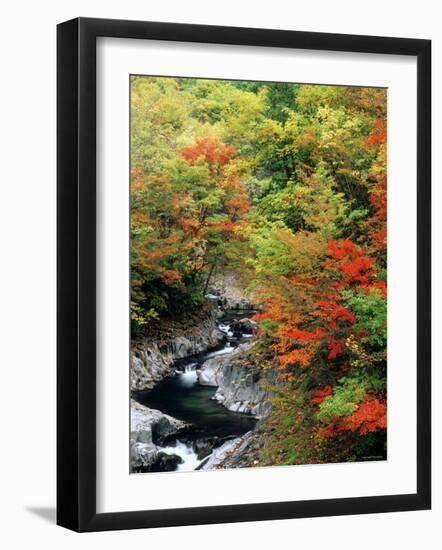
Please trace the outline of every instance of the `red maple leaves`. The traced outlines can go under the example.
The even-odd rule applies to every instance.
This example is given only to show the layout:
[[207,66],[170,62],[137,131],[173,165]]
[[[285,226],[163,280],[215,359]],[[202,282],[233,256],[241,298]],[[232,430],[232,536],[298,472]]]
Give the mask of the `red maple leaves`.
[[311,404],[316,405],[320,404],[328,397],[333,394],[333,388],[329,385],[325,385],[322,389],[315,391],[312,392],[313,398],[309,400]]
[[386,143],[387,135],[387,130],[386,125],[384,120],[380,119],[376,119],[373,130],[367,138],[365,138],[364,143],[367,149],[371,149],[380,144]]
[[374,260],[366,255],[363,250],[347,238],[341,241],[331,240],[327,246],[327,252],[334,259],[323,263],[324,267],[337,271],[340,275],[340,279],[335,286],[339,288],[357,284],[367,286],[371,281],[376,272],[374,268]]
[[[345,431],[349,431],[358,432],[362,437],[379,429],[386,429],[387,425],[387,409],[385,404],[375,397],[367,395],[364,402],[359,405],[353,414],[340,419],[336,418],[335,422],[327,426],[319,428],[316,432],[318,436],[328,438],[333,437]],[[331,396],[334,390],[329,391],[330,386],[326,386],[323,390],[313,392],[314,398],[310,400],[310,404],[321,404],[330,394]]]
[[344,424],[347,429],[354,431],[358,430],[361,435],[365,435],[378,429],[385,429],[387,425],[386,408],[385,404],[381,403],[379,399],[373,397],[361,404],[353,414],[344,419]]

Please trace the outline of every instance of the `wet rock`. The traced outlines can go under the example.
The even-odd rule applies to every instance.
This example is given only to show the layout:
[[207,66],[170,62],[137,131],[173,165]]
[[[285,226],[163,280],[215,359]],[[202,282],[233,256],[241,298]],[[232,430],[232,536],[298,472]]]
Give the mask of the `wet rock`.
[[183,459],[179,456],[174,454],[168,454],[163,452],[159,452],[156,461],[149,467],[148,471],[153,472],[166,472],[175,471],[178,465],[183,463]]
[[243,318],[241,319],[232,321],[230,326],[234,336],[236,337],[240,337],[244,334],[252,334],[258,327],[258,323],[248,318]]
[[214,442],[210,440],[198,440],[193,443],[193,447],[197,455],[198,460],[202,460],[211,454],[212,451],[214,446]]

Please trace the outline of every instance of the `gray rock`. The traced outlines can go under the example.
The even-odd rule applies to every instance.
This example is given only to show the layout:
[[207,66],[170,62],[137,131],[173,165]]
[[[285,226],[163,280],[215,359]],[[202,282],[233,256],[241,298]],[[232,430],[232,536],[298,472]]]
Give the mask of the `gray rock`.
[[232,353],[221,354],[206,360],[197,371],[197,377],[200,385],[207,386],[218,387],[222,380],[224,367],[233,362],[235,358],[252,347],[254,345],[250,342],[239,345],[238,347],[233,349]]
[[131,399],[131,430],[130,453],[130,461],[131,471],[153,471],[149,469],[158,461],[160,452],[156,444],[163,438],[180,431],[189,426],[182,421],[174,418],[159,411],[154,409],[150,409]]
[[231,329],[235,335],[238,334],[247,333],[252,334],[258,327],[258,323],[248,318],[242,318],[231,323]]
[[259,418],[265,417],[270,411],[269,392],[261,386],[262,373],[256,369],[236,364],[233,362],[226,365],[222,370],[222,375],[218,377],[219,383],[218,388],[213,398],[231,411],[244,413],[253,415]]
[[151,444],[146,444],[138,442],[131,439],[130,454],[130,467],[132,472],[148,471],[151,465],[155,463],[158,457],[158,451],[155,445]]
[[270,411],[269,392],[261,385],[266,375],[253,366],[249,366],[247,361],[241,361],[242,355],[248,351],[254,345],[249,343],[239,346],[232,354],[217,356],[205,361],[201,368],[197,373],[199,384],[218,388],[213,398],[231,411],[250,414],[260,418],[267,416]]
[[190,327],[187,334],[170,339],[150,340],[146,338],[133,344],[130,359],[130,384],[131,390],[151,389],[164,378],[173,374],[174,370],[174,362],[178,359],[185,358],[202,352],[223,342],[224,336],[218,329],[216,325],[216,315],[214,311],[211,315],[205,317],[198,326]]
[[223,272],[217,274],[212,278],[212,282],[210,286],[210,294],[218,297],[218,302],[221,302],[224,310],[228,309],[237,310],[249,310],[254,308],[250,301],[245,295],[245,283],[239,279],[237,274]]
[[206,462],[203,463],[200,468],[202,470],[208,470],[234,468],[243,467],[249,467],[257,465],[258,450],[259,448],[258,437],[255,432],[251,431],[238,438],[226,442],[222,445],[214,450]]
[[231,357],[235,352],[233,354],[229,354],[217,356],[207,360],[203,364],[201,369],[197,370],[197,375],[198,381],[200,385],[207,386],[218,387],[221,381],[223,368],[231,361],[232,357]]

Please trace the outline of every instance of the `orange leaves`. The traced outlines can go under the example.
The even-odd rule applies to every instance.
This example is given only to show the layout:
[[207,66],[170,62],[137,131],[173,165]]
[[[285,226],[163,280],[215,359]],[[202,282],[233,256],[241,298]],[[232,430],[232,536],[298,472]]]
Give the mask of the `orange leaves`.
[[195,145],[184,148],[179,152],[183,158],[191,164],[195,164],[198,160],[202,159],[209,164],[222,166],[228,163],[231,159],[235,151],[235,148],[231,146],[227,146],[220,142],[209,138],[198,138]]
[[217,223],[212,223],[208,224],[208,229],[213,229],[230,232],[234,231],[235,227],[235,224],[229,219],[225,220],[225,221]]
[[372,398],[361,404],[355,412],[351,416],[344,418],[344,424],[347,429],[354,431],[358,430],[361,435],[365,435],[378,429],[385,429],[387,425],[386,410],[386,406],[376,398]]
[[319,428],[316,432],[317,437],[329,438],[335,435],[335,427],[333,426],[326,426],[328,427],[323,427]]
[[178,152],[191,166],[201,161],[206,163],[211,177],[209,181],[202,182],[202,188],[199,192],[207,195],[210,205],[199,209],[199,213],[193,215],[198,219],[198,224],[193,224],[191,219],[186,221],[187,227],[193,236],[209,240],[213,236],[206,232],[213,230],[225,231],[231,234],[227,237],[232,240],[237,238],[235,232],[238,226],[244,219],[250,207],[247,191],[239,180],[237,172],[232,164],[224,171],[224,167],[231,161],[235,151],[234,147],[226,145],[214,138],[198,138],[194,145],[182,149]]
[[201,230],[201,223],[196,218],[186,217],[182,216],[178,221],[179,226],[183,229],[185,235],[190,235],[194,237],[198,236]]
[[237,215],[243,216],[249,211],[250,207],[250,203],[246,198],[240,197],[232,197],[225,202],[230,212]]
[[269,312],[261,312],[254,314],[251,318],[251,320],[258,321],[271,319],[271,313]]
[[377,249],[386,249],[387,245],[387,230],[386,228],[382,228],[381,230],[372,234],[372,240]]
[[171,269],[166,269],[161,275],[162,280],[166,285],[170,285],[178,283],[181,281],[181,277],[179,273],[175,270]]
[[311,332],[299,329],[295,329],[288,331],[285,335],[286,338],[292,338],[302,342],[306,342],[318,340],[323,338],[326,333],[324,329],[319,327]]
[[302,367],[307,367],[312,359],[312,354],[306,349],[296,349],[287,353],[279,355],[279,360],[281,367],[285,368],[291,365],[298,365]]
[[290,322],[291,318],[287,310],[287,304],[281,301],[274,298],[269,298],[264,301],[264,311],[256,314],[251,318],[256,321],[265,320],[269,320],[277,322],[283,321],[284,323]]
[[[321,301],[317,301],[318,313],[322,316],[331,336],[327,344],[328,352],[327,358],[332,361],[345,351],[344,344],[342,340],[342,331],[346,331],[350,329],[352,324],[356,322],[356,318],[353,313],[343,306],[335,302]],[[341,340],[336,337],[336,332],[341,333]]]
[[317,405],[323,402],[325,399],[333,394],[333,388],[329,385],[325,385],[321,390],[313,391],[312,394],[314,396],[311,400],[310,398],[310,403],[314,405]]
[[[327,426],[319,428],[316,432],[318,436],[329,438],[337,435],[341,432],[348,430],[349,431],[358,432],[362,437],[379,429],[386,429],[387,425],[387,412],[386,405],[377,398],[366,394],[365,399],[357,408],[353,414],[340,419],[336,418],[334,422]],[[327,397],[333,393],[333,390],[328,390],[329,386],[325,386],[321,391],[313,392],[314,398],[309,401],[313,404],[320,404]]]

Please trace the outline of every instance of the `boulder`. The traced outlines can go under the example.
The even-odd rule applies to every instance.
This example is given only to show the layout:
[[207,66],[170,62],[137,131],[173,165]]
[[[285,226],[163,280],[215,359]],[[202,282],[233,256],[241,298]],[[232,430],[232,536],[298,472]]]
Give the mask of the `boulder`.
[[248,318],[244,318],[232,321],[230,325],[234,335],[239,337],[243,334],[252,334],[258,327],[258,323]]
[[156,443],[161,439],[178,432],[189,426],[184,422],[174,418],[157,410],[148,408],[131,398],[131,436],[135,438],[137,442],[148,443]]
[[152,443],[148,444],[142,443],[135,440],[131,438],[130,453],[130,468],[132,472],[144,472],[149,471],[149,469],[156,461],[158,457],[158,451],[156,446]]
[[166,472],[175,471],[179,464],[183,463],[183,459],[179,456],[174,454],[168,454],[163,452],[159,452],[156,461],[150,466],[148,471],[153,472]]
[[[157,446],[165,437],[178,432],[189,426],[181,421],[154,409],[149,409],[131,398],[131,427],[130,450],[130,461],[131,471],[135,472],[146,471],[154,471],[150,469],[159,459],[160,452]],[[164,470],[154,470],[157,471],[166,471]]]

